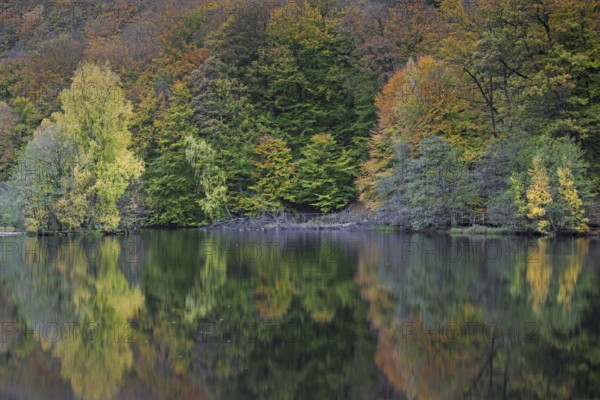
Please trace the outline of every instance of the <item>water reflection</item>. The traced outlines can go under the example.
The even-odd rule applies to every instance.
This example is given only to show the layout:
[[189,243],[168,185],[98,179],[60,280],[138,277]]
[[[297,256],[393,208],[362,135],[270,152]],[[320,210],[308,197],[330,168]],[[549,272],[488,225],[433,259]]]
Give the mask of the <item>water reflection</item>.
[[22,345],[27,346],[27,341],[33,341],[50,353],[60,362],[60,375],[71,384],[74,394],[88,399],[109,398],[119,387],[125,372],[129,370],[133,361],[130,346],[120,335],[124,334],[129,326],[128,321],[143,307],[144,299],[140,288],[130,286],[116,264],[121,252],[119,241],[113,238],[90,242],[86,238],[76,243],[69,239],[25,237],[13,242],[17,245],[18,251],[4,254],[7,258],[6,268],[3,272],[3,281],[8,286],[22,322],[18,333],[25,336]]
[[600,396],[600,383],[594,371],[599,367],[598,269],[592,262],[600,257],[600,243],[594,239],[544,239],[463,237],[337,232],[207,232],[195,231],[146,231],[130,237],[52,238],[14,237],[0,239],[0,319],[2,326],[0,349],[0,397],[111,399],[245,399],[338,398],[342,399],[513,398],[587,398]]
[[[598,397],[600,388],[597,374],[593,373],[598,366],[598,325],[596,321],[598,292],[598,269],[593,266],[594,257],[590,252],[590,239],[563,239],[559,240],[510,238],[429,237],[414,235],[379,240],[378,246],[367,245],[368,250],[360,252],[357,280],[363,296],[370,304],[369,319],[378,332],[377,364],[397,389],[405,392],[408,398],[583,398]],[[599,242],[592,241],[596,258]]]

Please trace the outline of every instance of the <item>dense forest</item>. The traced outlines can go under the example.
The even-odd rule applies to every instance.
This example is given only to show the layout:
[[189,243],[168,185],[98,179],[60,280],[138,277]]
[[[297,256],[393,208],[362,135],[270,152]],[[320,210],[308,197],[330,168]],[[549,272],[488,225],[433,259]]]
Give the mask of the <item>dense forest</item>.
[[93,230],[112,231],[141,226],[197,226],[233,215],[252,215],[281,210],[333,212],[353,206],[403,215],[408,227],[416,229],[454,225],[460,213],[486,211],[490,223],[539,233],[588,232],[600,185],[600,2],[595,0],[339,0],[276,1],[122,0],[27,0],[3,3],[0,9],[0,224],[38,232]]

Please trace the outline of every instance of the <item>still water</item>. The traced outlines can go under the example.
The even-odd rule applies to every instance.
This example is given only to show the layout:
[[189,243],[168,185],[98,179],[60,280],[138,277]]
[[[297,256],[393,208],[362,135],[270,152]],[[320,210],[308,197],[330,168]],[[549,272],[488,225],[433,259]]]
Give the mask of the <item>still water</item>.
[[126,237],[83,237],[68,238],[0,237],[0,399],[458,399],[600,398],[600,240],[592,238],[544,239],[539,238],[389,234],[373,232],[214,232],[190,231],[145,231]]

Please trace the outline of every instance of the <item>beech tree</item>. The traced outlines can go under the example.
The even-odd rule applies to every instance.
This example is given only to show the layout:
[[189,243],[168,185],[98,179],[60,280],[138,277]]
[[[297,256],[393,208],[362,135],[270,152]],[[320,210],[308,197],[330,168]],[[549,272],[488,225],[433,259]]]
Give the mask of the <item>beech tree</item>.
[[149,160],[144,177],[144,188],[150,208],[150,224],[166,225],[170,224],[187,225],[200,223],[204,219],[195,192],[194,170],[186,158],[186,137],[190,136],[194,137],[198,135],[198,130],[192,123],[193,112],[189,104],[191,95],[189,90],[184,83],[178,83],[173,86],[172,94],[169,100],[170,105],[154,121],[152,129],[156,132],[156,143],[152,156]]
[[227,197],[227,193],[226,178],[225,174],[217,164],[217,153],[207,142],[201,139],[196,139],[192,136],[188,135],[185,140],[186,148],[185,153],[186,159],[193,169],[196,183],[196,193],[199,195],[196,201],[209,221],[212,221],[223,215],[226,207]]
[[84,64],[76,71],[71,87],[61,93],[62,112],[54,113],[51,120],[44,121],[39,131],[26,148],[18,170],[13,177],[21,186],[19,200],[24,213],[25,228],[32,231],[53,230],[69,230],[87,228],[111,231],[119,227],[120,220],[119,201],[132,181],[139,178],[143,168],[142,164],[128,149],[131,137],[128,128],[131,105],[125,99],[117,76],[106,66]]
[[17,205],[25,228],[29,231],[38,232],[43,232],[78,228],[84,224],[85,218],[89,213],[89,205],[73,172],[77,162],[78,151],[75,143],[67,138],[64,131],[58,125],[45,121],[27,146],[17,168],[12,174],[12,182],[8,185],[16,188],[11,200]]
[[67,137],[76,143],[78,150],[77,165],[74,172],[79,185],[90,203],[90,213],[85,224],[90,227],[111,230],[118,228],[120,218],[117,204],[130,182],[140,177],[143,170],[142,162],[133,155],[129,148],[131,137],[128,126],[132,112],[130,103],[126,100],[118,78],[107,65],[83,64],[75,73],[71,87],[60,94],[62,112],[53,114],[53,118],[65,133]]
[[297,200],[311,205],[322,211],[327,212],[339,209],[346,206],[355,193],[355,189],[353,183],[355,171],[351,158],[347,151],[342,150],[330,134],[317,134],[312,137],[310,143],[302,150],[303,158],[299,161],[298,170],[298,179]]
[[527,207],[527,217],[536,224],[536,228],[541,232],[546,232],[550,229],[552,221],[547,218],[547,212],[546,207],[553,202],[550,192],[548,173],[545,168],[541,157],[538,155],[533,158],[532,167],[528,172],[531,180],[530,184],[526,191]]
[[357,82],[358,77],[366,76],[349,57],[349,42],[336,26],[335,20],[307,2],[300,3],[290,2],[283,7],[275,10],[267,29],[267,45],[258,50],[258,59],[252,63],[248,85],[252,99],[263,113],[269,128],[280,132],[295,152],[308,143],[310,137],[321,132],[328,132],[343,146],[352,145],[354,137],[366,137],[372,122],[372,97],[362,93],[369,81]]
[[589,231],[588,223],[589,219],[585,217],[585,211],[583,207],[583,202],[580,197],[577,190],[571,166],[567,159],[563,159],[563,165],[558,168],[557,172],[559,183],[558,191],[559,195],[557,202],[562,209],[561,229],[583,233]]
[[275,211],[283,209],[285,200],[291,202],[295,200],[295,196],[293,192],[296,176],[295,174],[296,166],[292,158],[291,150],[283,139],[271,136],[265,136],[260,139],[258,144],[255,149],[254,169],[251,180],[255,183],[249,188],[256,194],[247,200],[246,209],[257,211]]
[[254,106],[249,100],[246,86],[241,83],[239,79],[227,77],[223,70],[227,68],[217,58],[211,58],[194,73],[195,82],[194,93],[191,104],[194,111],[194,121],[199,130],[199,134],[213,148],[217,150],[217,162],[226,175],[229,195],[228,199],[229,207],[234,211],[238,211],[249,193],[250,178],[253,166],[254,149],[261,134],[266,132],[263,125],[256,116],[257,112]]

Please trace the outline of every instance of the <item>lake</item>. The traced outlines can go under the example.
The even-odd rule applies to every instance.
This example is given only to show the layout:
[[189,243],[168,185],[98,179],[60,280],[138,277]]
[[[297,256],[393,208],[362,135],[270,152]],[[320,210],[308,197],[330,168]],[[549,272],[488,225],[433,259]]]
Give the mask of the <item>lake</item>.
[[124,237],[0,237],[0,399],[450,399],[454,398],[491,399],[600,398],[600,240],[596,238],[542,238],[431,235],[369,232],[316,231],[144,231]]

